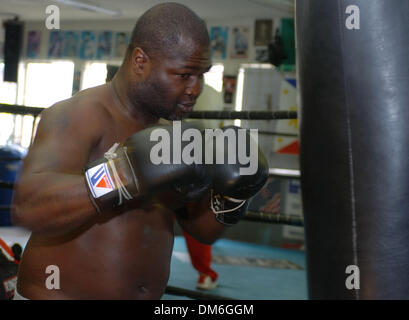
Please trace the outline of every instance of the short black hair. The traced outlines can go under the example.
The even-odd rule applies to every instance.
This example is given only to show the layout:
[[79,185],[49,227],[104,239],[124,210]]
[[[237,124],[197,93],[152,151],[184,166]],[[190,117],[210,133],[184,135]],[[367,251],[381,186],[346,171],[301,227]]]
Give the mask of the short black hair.
[[168,56],[172,57],[172,48],[176,48],[181,38],[185,37],[193,41],[194,44],[202,46],[209,46],[210,41],[206,23],[189,8],[183,5],[172,2],[157,5],[145,12],[137,21],[133,30],[129,46],[128,45],[127,56],[131,54],[134,48],[139,47],[143,49],[149,57],[157,56],[163,57]]

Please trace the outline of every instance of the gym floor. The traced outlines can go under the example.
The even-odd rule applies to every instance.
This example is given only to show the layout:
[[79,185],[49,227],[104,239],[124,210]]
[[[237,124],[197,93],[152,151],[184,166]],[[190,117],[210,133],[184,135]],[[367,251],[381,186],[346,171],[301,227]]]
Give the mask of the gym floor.
[[[219,273],[218,287],[211,291],[199,291],[211,295],[240,300],[303,300],[307,299],[306,263],[305,252],[298,250],[290,250],[224,239],[219,239],[212,247],[213,260],[212,267]],[[171,272],[168,285],[194,291],[198,275],[191,265],[183,236],[176,236],[174,244],[174,248],[171,263]],[[187,297],[165,294],[162,300],[185,299]]]

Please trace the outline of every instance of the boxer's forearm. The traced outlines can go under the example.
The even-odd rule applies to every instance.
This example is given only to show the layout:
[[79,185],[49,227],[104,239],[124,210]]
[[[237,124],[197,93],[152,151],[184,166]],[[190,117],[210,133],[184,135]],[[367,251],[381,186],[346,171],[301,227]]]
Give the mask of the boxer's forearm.
[[226,228],[227,227],[220,223],[215,220],[213,212],[209,212],[207,216],[203,216],[198,219],[194,220],[188,220],[178,219],[179,223],[183,229],[190,235],[200,242],[206,244],[212,244],[221,237]]
[[215,218],[214,214],[209,206],[210,202],[210,197],[206,197],[197,203],[187,205],[187,215],[178,215],[177,218],[179,223],[184,230],[199,241],[206,244],[211,244],[221,237],[226,228],[226,226],[218,222]]
[[13,223],[29,229],[35,232],[57,234],[62,234],[75,229],[87,222],[89,219],[97,214],[89,198],[83,176],[57,173],[35,173],[23,175],[16,186],[12,212]]

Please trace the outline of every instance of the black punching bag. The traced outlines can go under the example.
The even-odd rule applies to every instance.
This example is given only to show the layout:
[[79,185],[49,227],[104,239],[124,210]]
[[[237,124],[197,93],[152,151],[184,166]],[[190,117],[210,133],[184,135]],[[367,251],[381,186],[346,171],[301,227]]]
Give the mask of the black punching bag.
[[302,194],[305,225],[309,298],[314,299],[409,299],[409,0],[296,0],[297,51],[298,74],[300,86],[300,151]]

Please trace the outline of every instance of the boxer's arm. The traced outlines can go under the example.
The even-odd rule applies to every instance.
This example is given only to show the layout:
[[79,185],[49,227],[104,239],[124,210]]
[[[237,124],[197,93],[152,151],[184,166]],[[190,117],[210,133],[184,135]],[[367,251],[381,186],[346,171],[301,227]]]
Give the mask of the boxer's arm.
[[210,194],[197,202],[186,204],[186,210],[180,210],[176,215],[178,222],[183,230],[200,242],[207,244],[211,244],[221,237],[221,236],[227,227],[216,220],[215,215],[210,208]]
[[58,108],[54,110],[44,110],[37,132],[35,140],[24,162],[22,173],[16,184],[13,205],[12,218],[14,223],[38,233],[57,235],[65,233],[75,229],[87,222],[90,218],[96,215],[95,209],[89,199],[81,169],[88,160],[89,153],[96,138],[95,131],[89,120],[95,118],[83,112],[65,112],[68,108]]

